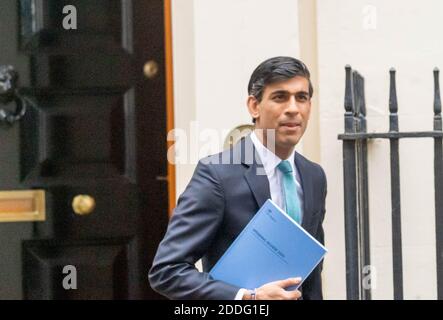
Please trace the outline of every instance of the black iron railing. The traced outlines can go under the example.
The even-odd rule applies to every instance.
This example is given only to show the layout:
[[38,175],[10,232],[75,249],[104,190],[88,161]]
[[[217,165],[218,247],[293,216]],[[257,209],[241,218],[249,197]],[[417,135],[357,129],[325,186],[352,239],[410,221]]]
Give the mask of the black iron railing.
[[400,132],[399,128],[395,70],[390,69],[389,126],[389,132],[383,133],[368,133],[366,125],[366,111],[364,89],[364,79],[357,71],[353,71],[350,66],[346,66],[345,113],[345,133],[338,136],[343,142],[344,194],[345,224],[347,299],[371,299],[371,286],[365,286],[363,280],[365,273],[366,266],[370,266],[369,202],[368,185],[368,161],[367,145],[369,139],[390,139],[391,195],[393,276],[394,299],[403,299],[403,269],[401,219],[399,138],[434,138],[434,164],[436,233],[437,291],[438,299],[443,299],[443,165],[441,101],[439,83],[439,69],[434,69],[434,131],[412,132]]

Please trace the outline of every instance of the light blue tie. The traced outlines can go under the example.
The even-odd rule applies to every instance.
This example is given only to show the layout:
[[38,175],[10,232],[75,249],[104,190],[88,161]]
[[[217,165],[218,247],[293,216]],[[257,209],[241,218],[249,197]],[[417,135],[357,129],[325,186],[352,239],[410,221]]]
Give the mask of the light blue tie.
[[293,218],[296,222],[300,223],[301,217],[300,202],[299,200],[292,167],[289,161],[284,160],[279,163],[277,167],[282,173],[283,178],[282,185],[284,193],[285,203],[286,207],[286,211],[291,218]]

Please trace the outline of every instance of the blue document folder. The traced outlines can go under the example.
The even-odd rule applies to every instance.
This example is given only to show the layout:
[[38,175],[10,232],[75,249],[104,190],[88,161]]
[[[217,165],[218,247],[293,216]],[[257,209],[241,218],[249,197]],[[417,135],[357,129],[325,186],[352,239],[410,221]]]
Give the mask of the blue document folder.
[[[314,238],[271,200],[269,198],[210,271],[212,278],[223,281],[247,289],[257,288],[267,283],[294,277],[301,277],[303,282],[314,269],[324,256],[327,250],[323,245]],[[286,289],[291,290],[299,287],[300,285]]]

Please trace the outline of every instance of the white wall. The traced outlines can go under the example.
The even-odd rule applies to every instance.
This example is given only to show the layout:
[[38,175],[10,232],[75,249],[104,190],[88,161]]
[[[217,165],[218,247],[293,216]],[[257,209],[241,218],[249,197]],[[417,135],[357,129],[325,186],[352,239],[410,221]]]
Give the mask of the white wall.
[[[195,68],[194,2],[194,0],[172,0],[171,4],[172,18],[173,65],[174,107],[174,127],[189,131],[190,122],[196,120],[196,91]],[[182,193],[194,170],[195,164],[176,164],[176,199]]]
[[[330,250],[325,271],[326,296],[332,298],[345,298],[345,276],[343,196],[342,146],[336,136],[343,132],[344,66],[348,63],[364,75],[366,82],[366,94],[369,131],[383,132],[388,130],[389,67],[397,68],[397,84],[399,103],[399,122],[401,131],[432,130],[433,116],[433,84],[432,71],[435,66],[443,67],[443,42],[439,41],[439,32],[443,27],[441,16],[443,2],[438,0],[417,1],[393,0],[388,1],[374,0],[318,0],[318,63],[320,91],[320,115],[321,159],[329,181],[326,225],[326,240]],[[436,287],[433,164],[433,140],[401,140],[400,147],[400,163],[403,239],[404,293],[405,299],[436,299]],[[369,145],[369,173],[372,264],[377,268],[377,286],[373,293],[375,299],[393,299],[392,280],[389,145],[387,141],[377,140]],[[376,25],[370,12],[376,11]]]
[[[250,124],[251,120],[246,106],[247,86],[251,73],[258,64],[269,57],[280,55],[299,56],[298,31],[298,2],[293,0],[185,0],[172,0],[173,20],[174,97],[175,109],[175,127],[190,131],[190,123],[197,120],[200,131],[206,128],[217,129],[220,143],[213,149],[201,150],[200,158],[206,154],[219,152],[222,148],[222,142],[228,131],[241,124]],[[177,196],[183,191],[192,174],[195,163],[188,165],[178,164],[176,168],[177,176]],[[200,144],[205,144],[203,138]],[[196,156],[194,151],[192,157]]]

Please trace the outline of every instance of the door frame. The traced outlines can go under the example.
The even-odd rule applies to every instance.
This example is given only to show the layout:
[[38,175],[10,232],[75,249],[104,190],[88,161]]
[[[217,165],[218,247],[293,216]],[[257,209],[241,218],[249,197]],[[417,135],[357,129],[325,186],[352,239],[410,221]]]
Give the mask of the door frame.
[[[165,42],[165,51],[166,73],[166,106],[167,130],[166,135],[175,128],[174,113],[174,98],[173,75],[173,64],[172,19],[172,5],[171,0],[164,0]],[[175,165],[168,160],[167,168],[168,196],[169,201],[168,206],[169,217],[171,217],[176,201],[176,176]],[[168,150],[173,147],[175,141],[167,141]]]

